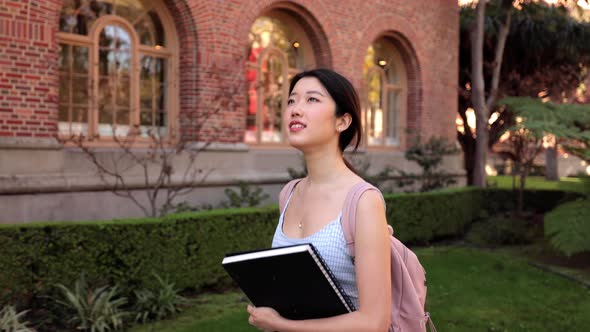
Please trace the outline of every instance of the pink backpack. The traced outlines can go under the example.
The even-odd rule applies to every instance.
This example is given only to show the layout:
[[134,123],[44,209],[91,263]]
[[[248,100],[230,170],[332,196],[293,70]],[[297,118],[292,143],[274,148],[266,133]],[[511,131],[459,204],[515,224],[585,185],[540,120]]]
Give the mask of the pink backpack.
[[[388,226],[390,232],[391,252],[392,307],[390,332],[425,332],[427,322],[432,332],[436,330],[428,312],[424,311],[427,290],[425,272],[416,255],[402,243],[393,236],[393,228]],[[352,188],[345,199],[341,222],[344,234],[351,257],[355,258],[354,240],[356,219],[356,209],[361,195],[369,190],[381,191],[367,182],[361,182]],[[288,197],[296,185],[301,179],[297,179],[289,182],[282,190],[279,197],[279,205],[282,212]]]

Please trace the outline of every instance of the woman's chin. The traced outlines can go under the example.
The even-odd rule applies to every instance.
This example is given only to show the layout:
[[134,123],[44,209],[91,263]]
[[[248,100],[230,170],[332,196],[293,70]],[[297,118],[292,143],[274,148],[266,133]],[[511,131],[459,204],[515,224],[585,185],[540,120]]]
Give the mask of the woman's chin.
[[305,140],[301,139],[302,138],[298,137],[289,136],[287,142],[288,140],[289,145],[290,145],[295,148],[300,149],[306,146]]

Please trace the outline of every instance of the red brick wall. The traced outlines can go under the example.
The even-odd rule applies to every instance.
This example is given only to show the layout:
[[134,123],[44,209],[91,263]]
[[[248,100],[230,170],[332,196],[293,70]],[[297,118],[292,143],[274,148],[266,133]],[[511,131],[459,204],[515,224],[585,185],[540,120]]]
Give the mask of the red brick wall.
[[[318,64],[330,66],[351,79],[356,87],[360,87],[362,71],[362,60],[368,47],[374,39],[384,34],[392,36],[401,49],[409,73],[408,126],[426,135],[437,134],[451,138],[455,136],[454,122],[457,105],[458,45],[459,12],[456,0],[363,0],[306,0],[284,1],[263,0],[259,1],[239,0],[230,1],[166,0],[166,4],[175,19],[181,47],[179,75],[181,133],[184,138],[208,140],[213,135],[216,140],[224,142],[241,142],[245,125],[246,92],[236,97],[238,105],[207,119],[199,137],[197,126],[216,95],[234,85],[244,84],[244,62],[235,62],[236,58],[245,56],[250,26],[257,17],[269,9],[278,8],[291,12],[302,24],[317,47],[315,51]],[[57,49],[55,38],[61,1],[36,0],[4,1],[0,5],[0,136],[46,136],[55,134],[57,111]],[[223,70],[211,78],[213,65]]]
[[57,51],[55,41],[57,14],[56,10],[60,5],[60,1],[39,1],[5,0],[0,3],[0,136],[50,137],[57,131]]

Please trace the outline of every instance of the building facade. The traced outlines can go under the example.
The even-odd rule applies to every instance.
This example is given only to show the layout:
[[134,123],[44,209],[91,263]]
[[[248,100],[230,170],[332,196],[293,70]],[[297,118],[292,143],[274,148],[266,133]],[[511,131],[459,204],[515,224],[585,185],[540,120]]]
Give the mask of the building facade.
[[[332,68],[350,79],[362,98],[364,130],[359,156],[370,162],[373,173],[389,165],[406,170],[414,167],[402,158],[412,135],[441,136],[454,140],[457,97],[459,9],[455,0],[395,0],[337,1],[331,0],[255,1],[149,0],[8,0],[0,2],[0,206],[2,223],[59,220],[90,220],[143,215],[141,209],[111,193],[113,184],[102,180],[83,151],[68,139],[82,136],[100,160],[116,159],[123,153],[116,143],[131,135],[136,138],[132,150],[147,151],[153,136],[171,145],[181,142],[194,147],[207,145],[194,162],[205,172],[198,188],[182,199],[195,204],[219,202],[225,187],[243,181],[260,185],[274,198],[289,177],[288,168],[302,168],[300,155],[286,144],[280,123],[290,78],[299,71],[319,67]],[[123,171],[128,184],[140,197],[146,186],[140,170],[130,166]],[[446,161],[447,170],[462,173],[459,155]],[[174,164],[177,171],[190,164],[189,158],[180,157]]]

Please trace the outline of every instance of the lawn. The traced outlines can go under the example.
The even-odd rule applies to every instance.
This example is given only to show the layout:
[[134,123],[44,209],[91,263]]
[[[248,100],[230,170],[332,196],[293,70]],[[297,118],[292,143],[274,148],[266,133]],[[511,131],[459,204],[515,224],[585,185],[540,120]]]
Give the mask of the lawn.
[[[459,247],[431,247],[416,250],[427,271],[429,285],[427,306],[439,331],[586,331],[590,323],[590,290],[577,283],[539,269],[530,265],[524,260],[506,250],[493,251]],[[225,332],[256,331],[247,325],[247,315],[244,310],[246,303],[241,293],[234,291],[223,294],[207,294],[195,299],[195,304],[174,320],[161,322],[132,329],[133,332],[160,331],[158,332],[206,331]]]
[[[535,189],[558,190],[573,191],[583,193],[590,194],[590,178],[586,177],[566,177],[562,178],[558,181],[547,181],[542,177],[532,176],[526,178],[525,188],[530,189]],[[495,187],[511,189],[513,180],[511,176],[488,176],[488,182],[491,187]],[[517,187],[519,182],[519,181],[517,177],[516,181]]]

